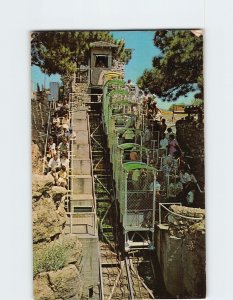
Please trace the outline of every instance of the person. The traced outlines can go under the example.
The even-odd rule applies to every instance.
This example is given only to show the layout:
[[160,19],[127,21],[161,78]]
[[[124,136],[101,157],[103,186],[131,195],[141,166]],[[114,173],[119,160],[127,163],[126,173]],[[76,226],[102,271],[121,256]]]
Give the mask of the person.
[[166,121],[164,118],[161,120],[160,129],[160,134],[162,137],[163,133],[164,135],[167,128]]
[[47,149],[47,159],[51,159],[54,155],[55,153],[56,155],[56,145],[53,141],[53,139],[51,136],[48,140]]
[[191,189],[187,194],[186,199],[187,203],[187,207],[188,206],[192,207],[194,203],[195,194],[195,190],[193,189]]
[[62,152],[61,154],[60,163],[61,161],[61,166],[65,166],[67,171],[69,170],[69,159],[67,157],[67,153],[66,152]]
[[148,185],[147,178],[147,173],[145,169],[141,169],[140,172],[140,189],[142,190],[146,190],[147,188],[147,183]]
[[150,145],[151,137],[152,139],[151,133],[148,127],[146,127],[145,131],[142,138],[142,141],[145,147],[149,147]]
[[60,127],[59,128],[56,135],[57,143],[57,144],[61,142],[64,137],[64,130],[62,126]]
[[71,132],[70,134],[69,126],[66,124],[63,125],[64,133],[64,137],[66,137],[69,142],[70,138]]
[[139,186],[140,172],[138,169],[135,169],[132,174],[132,183],[134,190],[139,190]]
[[169,127],[168,129],[167,127],[167,133],[165,133],[166,138],[169,139],[169,136],[172,134],[174,134],[172,130],[173,129]]
[[131,91],[132,83],[130,79],[127,81],[126,87],[125,85],[125,89],[129,92]]
[[56,169],[54,170],[59,171],[61,166],[61,164],[60,159],[59,159],[57,154],[55,154],[50,160],[48,164],[48,167],[51,172],[52,169]]
[[54,169],[51,169],[50,173],[52,176],[54,180],[54,185],[57,185],[58,177],[58,173],[56,172],[56,168],[52,168]]
[[62,117],[63,116],[67,114],[68,114],[69,109],[69,105],[67,101],[68,100],[64,100],[63,105],[60,109],[60,113]]
[[167,149],[168,145],[168,139],[166,138],[164,133],[162,133],[160,143],[160,149]]
[[135,148],[133,148],[130,153],[130,160],[133,161],[137,161],[138,159],[138,155]]
[[52,122],[53,124],[57,129],[60,128],[60,120],[58,112],[56,112],[53,118]]
[[103,61],[103,59],[102,61],[101,59],[96,62],[96,67],[105,68],[106,68],[106,66]]
[[64,125],[68,126],[68,129],[70,124],[70,119],[68,118],[68,114],[67,113],[63,116],[62,120],[62,124],[64,129]]
[[68,176],[66,169],[67,168],[63,165],[62,164],[61,169],[58,173],[58,177],[57,184],[59,186],[65,187],[67,186]]
[[180,180],[183,185],[185,185],[190,182],[191,182],[191,178],[188,172],[186,171],[183,170],[185,169],[181,169],[179,175]]
[[[156,180],[155,183],[155,187],[156,195],[160,195],[161,186],[159,182]],[[154,187],[154,181],[152,181],[149,186],[149,191],[152,191],[153,193]]]
[[179,151],[181,153],[179,145],[174,136],[174,134],[170,134],[168,144],[168,151],[169,153],[173,158],[174,154],[175,154]]
[[68,151],[69,149],[69,143],[66,137],[64,137],[62,142],[58,145],[58,149],[60,152],[64,151]]

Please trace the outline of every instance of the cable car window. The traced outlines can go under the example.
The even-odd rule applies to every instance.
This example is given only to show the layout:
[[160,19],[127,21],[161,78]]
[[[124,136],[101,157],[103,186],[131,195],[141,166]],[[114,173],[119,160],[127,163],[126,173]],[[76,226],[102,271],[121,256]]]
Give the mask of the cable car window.
[[96,55],[95,58],[95,67],[106,68],[108,68],[108,56],[106,55]]

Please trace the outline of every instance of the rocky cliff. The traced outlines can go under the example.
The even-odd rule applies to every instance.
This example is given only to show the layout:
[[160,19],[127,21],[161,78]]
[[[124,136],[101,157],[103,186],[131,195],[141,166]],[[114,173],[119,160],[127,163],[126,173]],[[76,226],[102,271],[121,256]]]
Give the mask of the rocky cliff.
[[[175,205],[171,205],[169,209],[177,215],[168,212],[167,219],[167,225],[161,225],[156,233],[157,243],[157,252],[165,285],[168,292],[175,298],[205,298],[206,286],[205,278],[206,272],[205,265],[206,261],[205,244],[205,212],[203,209],[184,207]],[[192,218],[200,218],[199,220],[195,220]],[[179,215],[184,216],[188,218],[180,217]]]
[[64,228],[66,221],[66,213],[64,207],[64,196],[66,193],[66,189],[61,187],[53,186],[53,177],[50,175],[38,175],[34,174],[32,177],[32,187],[33,243],[33,264],[34,286],[34,300],[41,300],[65,299],[74,300],[80,299],[82,292],[82,281],[79,270],[82,257],[82,246],[75,235],[64,235]]

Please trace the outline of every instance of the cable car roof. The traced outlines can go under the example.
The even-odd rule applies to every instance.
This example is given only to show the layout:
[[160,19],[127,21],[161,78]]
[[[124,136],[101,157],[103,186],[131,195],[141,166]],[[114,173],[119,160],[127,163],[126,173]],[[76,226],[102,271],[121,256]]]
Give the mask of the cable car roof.
[[150,166],[149,167],[146,163],[138,162],[125,162],[127,163],[123,163],[123,166],[124,170],[129,171],[137,169],[144,169],[153,171],[157,171],[158,170],[154,168]]
[[121,149],[124,150],[130,149],[135,147],[139,148],[143,150],[147,150],[147,148],[135,143],[124,143],[117,146]]

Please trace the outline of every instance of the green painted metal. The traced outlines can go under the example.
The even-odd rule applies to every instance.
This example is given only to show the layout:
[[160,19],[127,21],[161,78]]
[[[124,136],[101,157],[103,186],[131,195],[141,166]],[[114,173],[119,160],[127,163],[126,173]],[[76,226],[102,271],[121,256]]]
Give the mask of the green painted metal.
[[117,86],[121,87],[125,86],[125,82],[122,80],[116,79],[112,79],[114,80],[109,80],[104,84],[104,88],[107,87],[107,88],[112,85],[113,86]]
[[125,144],[118,145],[118,149],[119,148],[123,150],[125,150],[133,148],[139,148],[139,150],[141,150],[148,151],[148,150],[147,148],[135,143],[123,143]]
[[152,171],[156,171],[158,170],[152,167],[147,165],[147,164],[140,162],[125,162],[127,163],[123,163],[123,169],[128,172],[129,171],[137,169],[144,169]]

